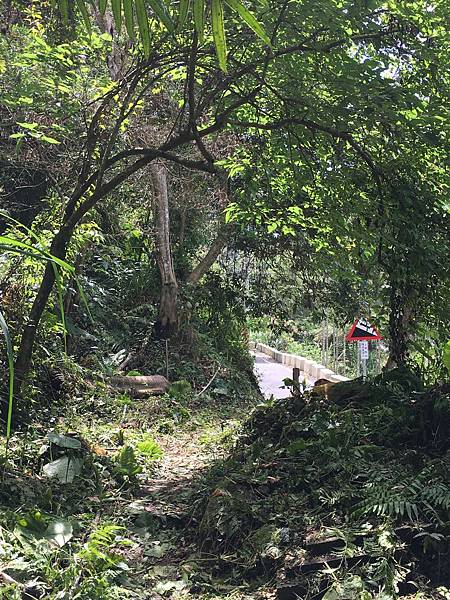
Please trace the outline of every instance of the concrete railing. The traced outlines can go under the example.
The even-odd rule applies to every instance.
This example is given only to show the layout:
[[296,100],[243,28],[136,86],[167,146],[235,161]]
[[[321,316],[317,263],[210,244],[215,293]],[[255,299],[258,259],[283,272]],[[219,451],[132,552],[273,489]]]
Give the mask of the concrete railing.
[[277,362],[292,368],[297,368],[302,372],[305,379],[310,380],[326,379],[332,382],[336,382],[348,381],[348,378],[337,374],[323,365],[314,361],[301,356],[282,352],[262,343],[250,342],[250,348],[265,354]]

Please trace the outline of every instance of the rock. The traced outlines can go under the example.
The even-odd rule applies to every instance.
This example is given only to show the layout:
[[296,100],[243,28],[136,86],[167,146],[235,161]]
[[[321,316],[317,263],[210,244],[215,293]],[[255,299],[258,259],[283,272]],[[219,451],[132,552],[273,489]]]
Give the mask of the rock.
[[285,582],[278,586],[276,592],[278,600],[297,600],[306,596],[308,592],[308,588],[304,582]]
[[366,553],[362,553],[355,556],[348,557],[336,556],[326,556],[310,560],[291,566],[286,566],[286,576],[288,579],[311,574],[329,568],[339,568],[344,564],[349,568],[359,564],[364,564],[379,559],[375,556],[371,556]]

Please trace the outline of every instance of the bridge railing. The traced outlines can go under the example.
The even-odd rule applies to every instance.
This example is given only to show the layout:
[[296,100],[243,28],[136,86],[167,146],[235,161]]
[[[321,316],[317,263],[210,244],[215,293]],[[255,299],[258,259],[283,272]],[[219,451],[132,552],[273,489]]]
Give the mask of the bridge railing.
[[349,380],[347,377],[337,374],[323,365],[305,357],[297,355],[282,352],[262,343],[250,342],[250,348],[264,354],[283,365],[290,367],[299,369],[303,373],[303,377],[307,380],[311,380],[326,379],[332,382],[340,382]]

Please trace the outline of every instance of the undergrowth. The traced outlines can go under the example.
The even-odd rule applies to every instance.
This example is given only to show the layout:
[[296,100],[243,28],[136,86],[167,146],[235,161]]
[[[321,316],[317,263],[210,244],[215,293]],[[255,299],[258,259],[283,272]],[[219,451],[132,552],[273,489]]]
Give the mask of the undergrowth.
[[[408,581],[412,590],[427,592],[449,583],[450,487],[449,466],[450,386],[418,392],[413,374],[408,381],[400,377],[404,387],[381,379],[372,383],[348,382],[330,388],[328,398],[314,392],[286,400],[266,403],[255,410],[244,426],[242,434],[229,458],[215,466],[211,475],[210,494],[201,506],[199,535],[205,550],[220,557],[221,568],[237,581],[244,577],[265,578],[278,577],[279,598],[303,597],[351,598],[394,597],[406,590]],[[337,543],[338,551],[324,544],[323,552],[311,545],[311,540],[325,540],[338,537],[343,543]]]
[[91,393],[66,399],[65,413],[55,407],[44,422],[35,420],[12,437],[9,462],[2,465],[3,479],[0,489],[0,595],[1,599],[97,600],[198,597],[255,598],[350,600],[388,600],[404,594],[417,599],[447,599],[449,583],[450,485],[448,470],[450,399],[448,386],[424,390],[415,376],[399,373],[364,384],[358,380],[328,388],[328,397],[314,392],[280,401],[270,400],[250,411],[256,397],[240,398],[236,392],[227,396],[221,382],[214,382],[203,394],[182,379],[159,398],[134,399],[122,394],[112,395],[103,382],[84,383]]
[[[202,376],[197,381],[182,379],[173,383],[165,395],[137,399],[108,387],[108,371],[101,374],[62,355],[60,360],[38,366],[36,382],[28,388],[28,403],[19,409],[20,423],[11,439],[8,460],[0,465],[2,476],[0,488],[0,599],[111,600],[126,598],[152,598],[152,588],[157,585],[172,591],[169,573],[158,571],[158,562],[169,552],[175,552],[179,521],[178,511],[187,511],[197,485],[188,480],[184,489],[177,492],[173,501],[171,485],[153,488],[153,482],[159,479],[167,448],[183,454],[186,443],[192,440],[205,454],[216,455],[238,418],[259,397],[252,380],[223,359],[220,367],[205,361],[195,364],[186,356],[184,363],[176,362],[178,374],[188,377],[194,367]],[[239,385],[245,391],[245,401],[239,395]],[[193,474],[203,463],[192,465]],[[177,574],[175,588],[181,584]],[[181,508],[173,507],[180,500]]]

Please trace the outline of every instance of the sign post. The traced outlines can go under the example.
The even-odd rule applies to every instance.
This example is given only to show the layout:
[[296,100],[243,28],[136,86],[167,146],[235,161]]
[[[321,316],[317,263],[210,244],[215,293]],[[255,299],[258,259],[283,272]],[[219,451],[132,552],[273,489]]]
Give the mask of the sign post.
[[364,340],[358,341],[359,357],[361,362],[363,381],[365,381],[367,377],[367,363],[369,356],[369,350],[368,341]]
[[361,364],[363,380],[365,381],[367,376],[367,363],[369,356],[369,346],[367,342],[382,339],[382,337],[375,327],[369,323],[368,319],[360,318],[355,320],[355,321],[345,339],[349,342],[358,342],[358,377],[359,375],[359,364]]

